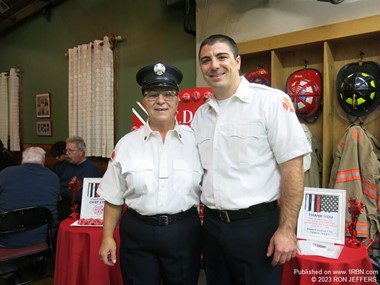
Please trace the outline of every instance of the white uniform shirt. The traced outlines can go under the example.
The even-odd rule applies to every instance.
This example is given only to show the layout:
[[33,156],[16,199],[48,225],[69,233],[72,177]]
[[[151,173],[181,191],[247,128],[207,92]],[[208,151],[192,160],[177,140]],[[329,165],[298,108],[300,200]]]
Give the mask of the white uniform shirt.
[[142,215],[171,214],[177,213],[199,205],[200,183],[203,172],[200,162],[193,131],[187,126],[176,124],[175,129],[168,132],[164,144],[160,133],[152,131],[147,123],[142,127],[126,135],[117,143],[107,169],[98,188],[97,193],[111,204],[120,205],[124,203]]
[[278,165],[291,159],[311,152],[310,146],[296,115],[289,97],[284,92],[262,85],[249,83],[243,76],[238,89],[221,111],[214,97],[210,99],[196,111],[191,127],[194,129],[204,171],[201,200],[209,208],[232,210],[245,208],[259,203],[273,201],[279,198],[281,174]]

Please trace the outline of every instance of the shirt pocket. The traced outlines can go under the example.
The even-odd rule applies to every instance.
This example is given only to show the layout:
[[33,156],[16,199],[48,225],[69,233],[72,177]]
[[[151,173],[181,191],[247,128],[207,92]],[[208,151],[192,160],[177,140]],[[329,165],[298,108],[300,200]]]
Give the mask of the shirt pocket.
[[153,161],[149,160],[128,160],[130,161],[121,164],[121,170],[124,177],[125,177],[127,188],[137,194],[141,194],[148,193],[149,189],[153,189]]
[[212,153],[212,147],[211,132],[200,131],[196,138],[198,150],[200,154],[201,163],[203,168],[207,169],[210,164]]
[[173,160],[173,190],[178,193],[183,194],[188,194],[194,191],[198,191],[201,178],[201,172],[200,172],[193,168],[193,164],[185,160]]
[[235,162],[240,163],[247,163],[261,156],[265,152],[266,152],[269,146],[268,140],[265,129],[260,123],[255,123],[253,124],[246,124],[226,126],[223,128],[221,128],[221,132],[222,136],[224,136],[226,144],[226,150],[230,159]]

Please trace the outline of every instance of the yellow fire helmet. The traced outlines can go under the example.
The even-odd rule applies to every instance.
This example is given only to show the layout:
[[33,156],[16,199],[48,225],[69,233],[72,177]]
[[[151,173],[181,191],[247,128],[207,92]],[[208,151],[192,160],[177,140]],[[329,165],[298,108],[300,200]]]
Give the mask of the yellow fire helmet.
[[341,107],[348,115],[359,117],[366,116],[376,109],[380,101],[380,68],[377,63],[368,61],[366,62],[348,64],[342,67],[338,73],[336,85],[338,100]]

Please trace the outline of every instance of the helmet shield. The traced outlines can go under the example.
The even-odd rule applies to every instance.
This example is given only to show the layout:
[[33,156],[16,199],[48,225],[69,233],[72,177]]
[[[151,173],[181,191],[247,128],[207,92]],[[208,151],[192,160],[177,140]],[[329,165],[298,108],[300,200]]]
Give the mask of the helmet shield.
[[322,91],[322,81],[320,72],[318,70],[310,68],[306,68],[293,72],[288,78],[286,84],[286,92],[290,97],[293,103],[297,115],[301,118],[308,122],[314,122],[318,117],[321,111]]
[[376,62],[369,62],[355,63],[351,63],[342,67],[338,73],[336,85],[338,101],[343,111],[352,116],[361,117],[369,114],[376,109],[380,101],[380,67]]

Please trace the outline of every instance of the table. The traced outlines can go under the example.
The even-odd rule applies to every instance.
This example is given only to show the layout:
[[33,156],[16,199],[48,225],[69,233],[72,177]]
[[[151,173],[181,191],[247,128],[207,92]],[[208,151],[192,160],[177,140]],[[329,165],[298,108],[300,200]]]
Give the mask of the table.
[[316,284],[345,285],[357,285],[361,284],[370,285],[376,285],[376,278],[374,274],[374,271],[365,246],[363,245],[356,249],[345,246],[344,247],[338,259],[333,259],[324,257],[300,255],[297,253],[296,257],[282,266],[282,285],[309,285]]
[[[54,280],[54,285],[88,285],[92,284],[111,285],[123,285],[119,263],[114,266],[106,266],[100,259],[98,253],[102,238],[102,227],[86,227],[70,226],[76,220],[69,218],[60,223],[57,240]],[[118,245],[120,244],[120,239],[117,228],[115,232],[115,239]]]

